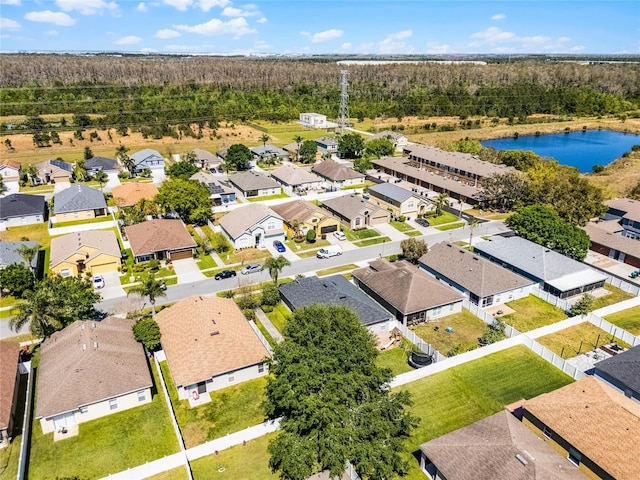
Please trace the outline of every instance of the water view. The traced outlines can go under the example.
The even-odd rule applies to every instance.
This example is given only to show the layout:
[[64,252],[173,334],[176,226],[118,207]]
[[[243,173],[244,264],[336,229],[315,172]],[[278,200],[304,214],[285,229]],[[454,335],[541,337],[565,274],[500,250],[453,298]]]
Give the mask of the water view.
[[591,172],[594,165],[600,165],[605,166],[621,156],[625,152],[630,151],[632,146],[640,143],[640,136],[635,134],[604,130],[589,130],[536,136],[521,136],[517,138],[505,138],[481,141],[482,145],[486,147],[491,147],[501,150],[530,150],[541,156],[554,158],[560,163],[578,168],[581,173]]

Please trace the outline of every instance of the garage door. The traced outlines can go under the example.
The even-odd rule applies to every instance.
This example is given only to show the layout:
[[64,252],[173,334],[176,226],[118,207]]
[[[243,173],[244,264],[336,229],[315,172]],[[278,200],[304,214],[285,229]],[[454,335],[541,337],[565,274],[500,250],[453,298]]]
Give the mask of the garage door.
[[321,228],[321,234],[326,234],[331,233],[337,231],[338,226],[336,224],[328,226],[322,227]]
[[92,273],[104,273],[108,272],[117,271],[120,264],[119,262],[114,260],[115,261],[95,265],[91,265],[90,269]]
[[175,252],[171,252],[170,256],[172,260],[175,260],[192,258],[192,253],[191,249],[182,251]]

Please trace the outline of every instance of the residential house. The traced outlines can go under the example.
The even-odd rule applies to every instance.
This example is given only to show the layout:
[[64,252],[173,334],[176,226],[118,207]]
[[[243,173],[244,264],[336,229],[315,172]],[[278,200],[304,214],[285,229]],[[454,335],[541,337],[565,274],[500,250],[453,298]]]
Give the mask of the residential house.
[[136,263],[153,259],[162,260],[168,259],[173,260],[192,258],[196,252],[197,244],[187,230],[183,222],[178,219],[153,219],[123,228],[129,242]]
[[158,188],[151,183],[147,183],[132,181],[113,188],[111,192],[115,203],[119,207],[127,207],[135,205],[142,199],[153,201],[155,196],[159,193]]
[[396,319],[406,325],[416,324],[460,312],[462,308],[463,296],[435,279],[423,271],[406,261],[401,261],[392,263],[383,258],[371,261],[369,266],[352,271],[353,280],[356,285],[386,309],[392,313]]
[[235,249],[248,248],[252,247],[261,248],[269,244],[276,240],[285,241],[285,233],[282,217],[264,204],[255,203],[232,210],[219,219],[219,224],[223,233],[227,236]]
[[609,208],[605,216],[605,220],[614,220],[618,222],[620,227],[616,233],[620,233],[622,235],[633,239],[640,240],[640,201],[627,198],[614,199],[604,202]]
[[618,261],[640,269],[640,241],[629,236],[611,231],[611,227],[619,231],[620,227],[618,221],[610,220],[611,221],[590,222],[583,228],[590,238],[591,241],[589,249]]
[[217,178],[212,174],[199,171],[191,176],[190,179],[198,181],[206,185],[210,193],[210,198],[213,199],[215,205],[219,205],[236,202],[236,192],[231,188],[226,186],[217,180]]
[[197,398],[210,392],[266,375],[268,370],[265,361],[270,355],[233,299],[220,298],[215,296],[206,297],[197,295],[182,300],[158,313],[155,318],[162,334],[161,343],[170,373],[177,390],[179,399]]
[[20,374],[18,367],[20,352],[20,345],[18,342],[4,341],[0,340],[0,364],[3,366],[0,369],[0,449],[8,446],[12,440],[19,389]]
[[216,156],[219,162],[220,163],[224,162],[226,158],[227,150],[228,152],[228,147],[224,147],[216,151]]
[[323,136],[322,138],[315,139],[316,145],[323,155],[330,155],[334,154],[338,152],[338,139],[334,137]]
[[257,146],[250,149],[254,155],[254,159],[257,161],[274,160],[278,161],[287,160],[289,156],[288,152],[282,149],[267,143],[267,144]]
[[367,192],[370,196],[370,201],[392,212],[395,217],[405,216],[408,219],[414,219],[425,213],[428,206],[428,201],[414,193],[403,188],[395,184],[386,182],[370,186]]
[[142,172],[148,168],[153,171],[158,170],[164,172],[165,164],[164,158],[158,151],[147,148],[134,153],[129,157],[134,161],[135,167],[135,173],[138,174]]
[[325,129],[336,128],[338,124],[328,121],[326,115],[315,113],[300,113],[299,118],[299,122],[307,128],[316,129]]
[[283,146],[282,148],[288,155],[290,160],[294,160],[297,158],[297,154],[299,149],[299,147],[298,143],[294,142],[293,142]]
[[322,188],[323,180],[319,177],[311,173],[307,170],[289,163],[287,163],[272,171],[271,173],[271,177],[290,191],[298,193],[319,190]]
[[117,161],[118,160],[97,156],[93,157],[85,161],[85,166],[87,170],[88,175],[92,177],[100,171],[104,171],[106,173],[113,173],[117,174],[120,170],[120,167]]
[[250,171],[228,175],[228,178],[232,185],[238,189],[246,198],[274,195],[281,193],[281,185],[271,178],[261,173]]
[[428,253],[419,258],[419,265],[421,269],[463,294],[471,303],[484,307],[500,304],[528,296],[535,282],[502,267],[465,249],[449,243],[442,242],[430,247]]
[[387,139],[392,143],[395,150],[397,151],[401,151],[409,145],[408,138],[403,134],[395,131],[389,130],[384,131],[380,132],[366,138],[364,143],[374,140],[383,138]]
[[21,174],[21,164],[18,162],[6,159],[2,159],[0,162],[0,176],[2,179],[4,191],[0,191],[1,196],[5,191],[10,194],[19,192],[19,185]]
[[68,222],[80,219],[89,219],[107,215],[108,211],[104,195],[101,191],[82,184],[75,184],[61,191],[53,196],[54,204],[53,210],[58,223]]
[[640,404],[640,346],[637,346],[599,362],[595,364],[593,374],[598,378],[604,381],[627,397],[633,399]]
[[510,412],[503,410],[493,415],[434,439],[420,446],[420,467],[430,480],[462,479],[485,480],[533,480],[537,479],[574,480],[587,480],[587,476],[566,459],[560,456],[554,449],[542,442]]
[[283,219],[285,229],[289,238],[293,238],[296,234],[295,223],[299,222],[298,230],[299,234],[306,235],[307,231],[313,230],[319,235],[331,233],[340,230],[340,221],[326,210],[319,207],[311,202],[304,200],[293,200],[295,201],[274,205],[270,208]]
[[72,164],[61,160],[47,160],[36,165],[38,172],[37,180],[41,183],[51,183],[70,182],[71,176],[72,178],[74,168]]
[[585,293],[604,286],[606,276],[584,264],[545,247],[517,236],[509,237],[494,236],[488,241],[474,244],[474,252],[539,284],[543,290],[561,298],[565,298]]
[[44,340],[40,348],[35,416],[40,422],[44,434],[74,428],[80,424],[151,402],[152,380],[144,349],[133,337],[132,326],[135,322],[131,319],[108,317],[100,321],[76,321]]
[[12,264],[20,264],[32,269],[35,273],[37,270],[39,256],[37,251],[33,257],[28,261],[21,255],[18,253],[21,247],[24,246],[32,248],[38,245],[38,242],[32,241],[11,242],[3,241],[0,244],[0,270]]
[[45,196],[15,193],[0,198],[0,230],[4,230],[11,227],[16,227],[34,224],[42,223],[48,219],[48,210]]
[[206,150],[198,148],[194,148],[192,151],[195,156],[197,164],[203,169],[207,169],[216,168],[220,165],[221,161],[217,156]]
[[558,389],[525,401],[522,408],[523,423],[542,439],[589,477],[610,480],[634,480],[640,477],[640,404],[593,377],[588,377]]
[[365,175],[332,160],[326,160],[318,164],[317,164],[312,167],[312,172],[323,178],[332,188],[337,189],[356,186],[364,186],[365,182]]
[[345,195],[324,201],[322,207],[329,212],[348,224],[350,229],[355,230],[372,227],[379,224],[389,223],[391,213],[365,200],[361,196],[351,195]]
[[51,239],[50,256],[49,266],[52,273],[64,277],[81,275],[87,272],[94,274],[117,271],[121,264],[121,252],[116,235],[113,230],[92,230],[72,233]]
[[389,323],[394,318],[389,312],[385,310],[370,297],[351,283],[342,274],[325,277],[309,276],[279,286],[280,295],[286,306],[293,311],[299,308],[313,304],[324,304],[345,306],[353,310],[357,315],[361,323],[367,327],[373,333],[390,331]]

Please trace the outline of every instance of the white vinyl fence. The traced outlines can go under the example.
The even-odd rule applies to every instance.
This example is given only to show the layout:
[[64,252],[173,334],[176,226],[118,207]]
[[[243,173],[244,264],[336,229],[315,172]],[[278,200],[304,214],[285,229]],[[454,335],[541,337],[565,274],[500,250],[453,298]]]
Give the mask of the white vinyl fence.
[[[472,303],[467,299],[463,299],[463,308],[468,310],[477,317],[490,326],[494,324],[497,319],[481,308],[479,306]],[[508,339],[509,338],[519,335],[521,333],[511,326],[506,324],[505,333]]]
[[537,286],[533,286],[531,292],[537,297],[561,309],[566,312],[571,309],[571,304],[565,300],[553,295],[552,294],[541,289]]
[[579,380],[586,377],[587,375],[566,361],[560,356],[525,335],[521,335],[522,343],[535,353],[574,379]]
[[432,356],[434,362],[438,362],[447,358],[439,352],[436,349],[419,337],[412,331],[397,320],[390,321],[390,330],[397,328],[401,331],[402,335],[419,348],[422,352]]
[[262,333],[257,326],[254,321],[251,320],[247,323],[249,323],[251,327],[258,337],[269,353],[271,355],[273,355],[273,352],[271,346],[266,338]]
[[587,319],[590,323],[603,330],[614,337],[618,338],[632,346],[640,345],[640,338],[619,327],[592,313],[589,313]]

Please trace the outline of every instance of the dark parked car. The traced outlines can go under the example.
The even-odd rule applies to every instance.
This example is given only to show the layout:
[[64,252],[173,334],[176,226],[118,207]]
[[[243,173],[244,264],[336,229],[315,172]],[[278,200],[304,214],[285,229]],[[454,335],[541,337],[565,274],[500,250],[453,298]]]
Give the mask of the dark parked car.
[[286,249],[284,245],[281,241],[277,240],[276,239],[273,243],[274,247],[276,248],[277,252],[282,253],[286,251]]
[[215,275],[215,280],[219,280],[234,277],[236,276],[236,271],[232,270],[223,270]]
[[415,222],[423,227],[429,227],[430,225],[430,224],[426,219],[422,218],[416,218]]

